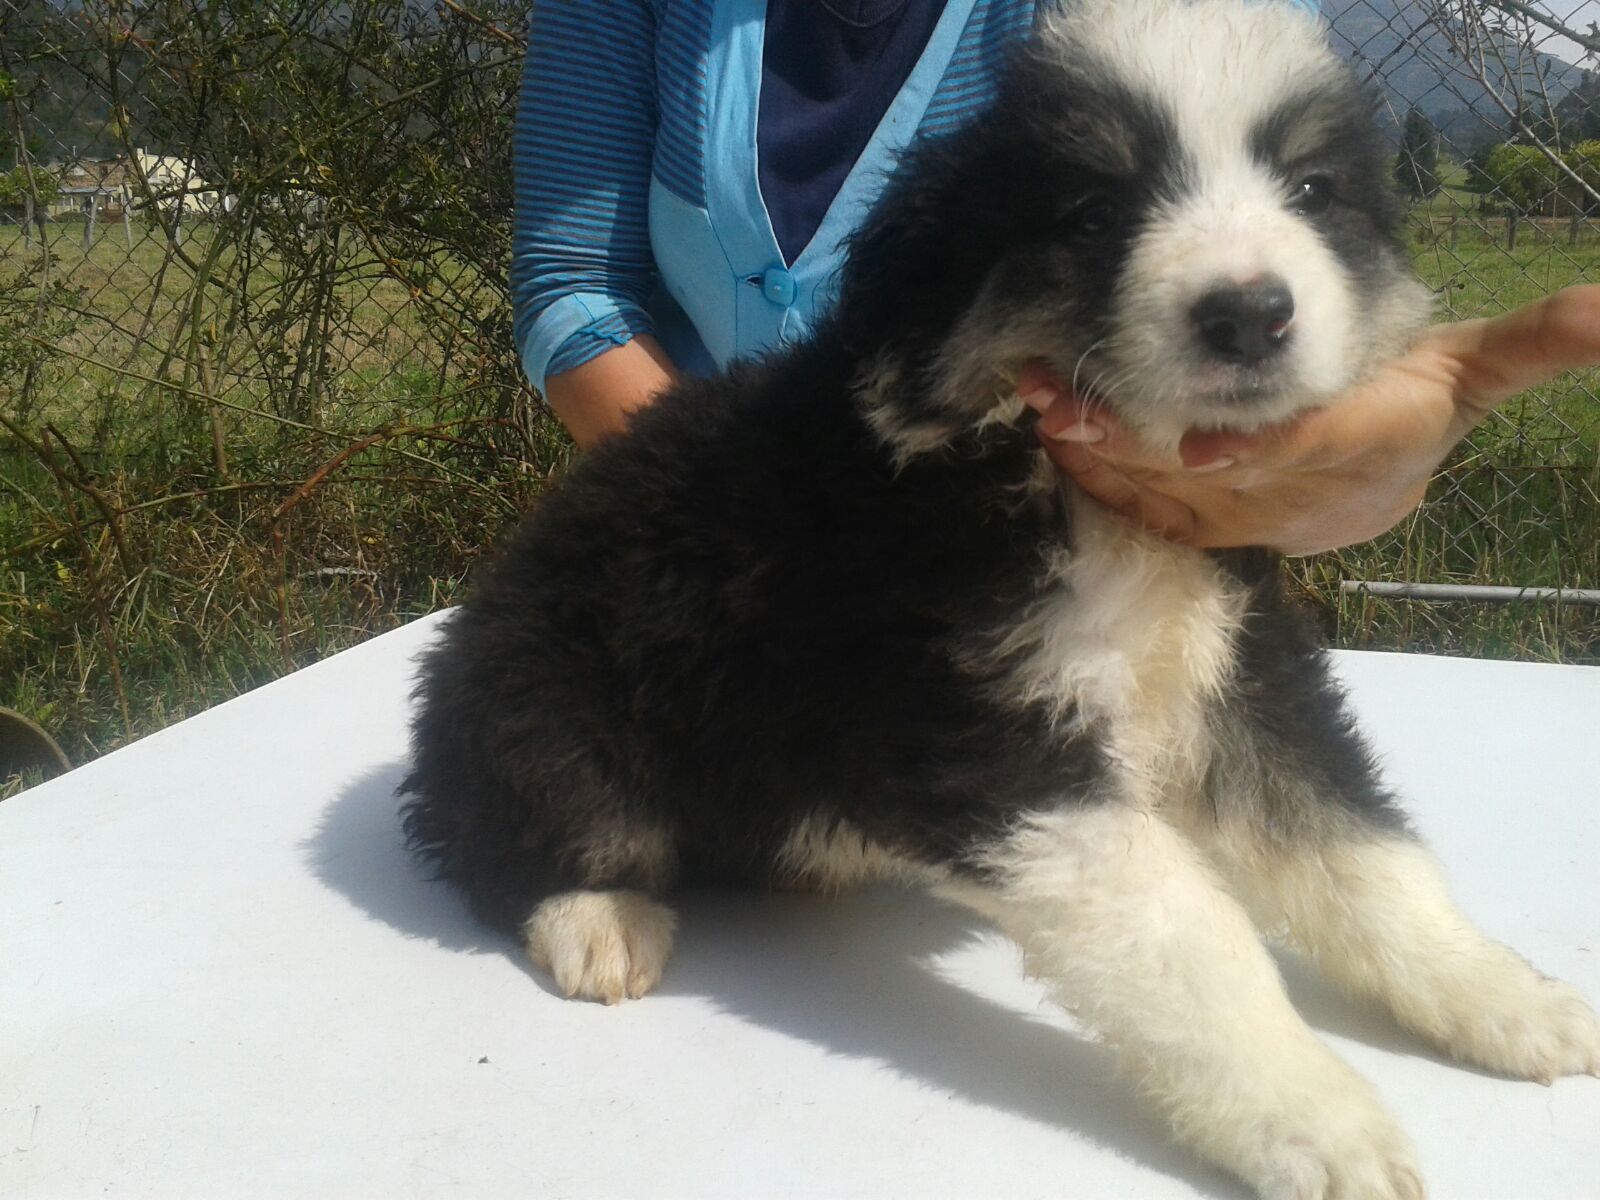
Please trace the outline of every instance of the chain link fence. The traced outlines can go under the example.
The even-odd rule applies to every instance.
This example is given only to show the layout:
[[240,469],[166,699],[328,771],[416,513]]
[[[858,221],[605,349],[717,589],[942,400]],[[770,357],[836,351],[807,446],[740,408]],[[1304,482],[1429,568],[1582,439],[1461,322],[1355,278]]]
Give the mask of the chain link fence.
[[[508,304],[510,136],[527,0],[306,2],[239,0],[0,0],[0,700],[39,719],[80,759],[448,601],[474,555],[564,461],[567,443],[519,375]],[[1323,7],[1344,50],[1375,82],[1396,147],[1396,177],[1413,200],[1409,233],[1418,266],[1450,318],[1498,312],[1590,275],[1600,256],[1600,84],[1582,68],[1599,46],[1600,3],[1579,2],[1332,0]],[[1339,583],[1364,580],[1600,587],[1599,375],[1589,372],[1532,393],[1495,418],[1445,470],[1414,520],[1373,545],[1296,564],[1296,575],[1341,643],[1588,661],[1600,657],[1600,611],[1553,604],[1435,607],[1341,593]]]
[[525,3],[263,3],[253,0],[0,0],[0,622],[0,699],[57,732],[73,757],[88,756],[447,601],[475,552],[530,502],[566,444],[520,377],[512,346],[507,291],[510,198],[509,135],[521,57]]
[[[1600,79],[1589,73],[1600,47],[1600,5],[1588,0],[1334,0],[1324,5],[1337,45],[1373,84],[1396,147],[1395,181],[1411,201],[1408,235],[1418,273],[1437,291],[1439,316],[1454,319],[1501,313],[1569,284],[1600,279]],[[1497,413],[1442,470],[1417,516],[1379,542],[1298,565],[1300,577],[1331,614],[1338,642],[1586,662],[1600,657],[1600,608],[1541,600],[1503,606],[1456,601],[1445,605],[1380,599],[1360,589],[1360,582],[1496,585],[1592,592],[1600,583],[1600,373],[1587,370],[1534,390]]]

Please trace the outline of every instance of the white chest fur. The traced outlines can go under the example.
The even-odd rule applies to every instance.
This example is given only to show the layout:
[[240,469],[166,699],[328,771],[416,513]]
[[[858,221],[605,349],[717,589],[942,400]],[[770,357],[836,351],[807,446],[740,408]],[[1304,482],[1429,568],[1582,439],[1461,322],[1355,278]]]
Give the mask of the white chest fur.
[[1243,588],[1200,553],[1143,533],[1079,496],[1073,500],[1073,547],[1060,549],[1048,565],[1050,585],[1017,626],[1006,633],[996,649],[1013,664],[1008,680],[1018,701],[1047,704],[1065,728],[1094,727],[1144,803],[1156,806],[1175,784],[1196,781],[1209,756],[1203,708],[1224,687],[1234,669],[1234,645],[1246,599]]

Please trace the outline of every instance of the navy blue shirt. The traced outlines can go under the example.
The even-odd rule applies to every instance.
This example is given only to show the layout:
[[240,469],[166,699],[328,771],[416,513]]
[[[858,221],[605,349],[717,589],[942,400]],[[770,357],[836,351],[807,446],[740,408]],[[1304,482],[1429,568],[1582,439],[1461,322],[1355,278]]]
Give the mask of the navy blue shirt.
[[759,185],[784,261],[792,264],[813,236],[835,195],[922,53],[943,10],[943,0],[768,0],[757,130]]

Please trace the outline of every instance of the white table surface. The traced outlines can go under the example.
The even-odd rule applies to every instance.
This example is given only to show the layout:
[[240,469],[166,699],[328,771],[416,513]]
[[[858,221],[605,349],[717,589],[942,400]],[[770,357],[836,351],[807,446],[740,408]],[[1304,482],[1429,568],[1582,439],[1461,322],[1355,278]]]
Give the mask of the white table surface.
[[[411,658],[433,626],[425,620],[316,665],[0,804],[0,1195],[7,1197],[761,1197],[1245,1197],[1244,1189],[1176,1148],[1113,1073],[1106,1051],[1081,1039],[1020,975],[1015,951],[972,919],[921,896],[880,890],[845,899],[702,894],[685,900],[679,945],[659,993],[615,1008],[559,1000],[507,942],[476,928],[452,892],[425,880],[401,847],[392,792],[402,770]],[[1350,653],[1338,656],[1368,729],[1471,914],[1542,967],[1600,998],[1600,670]],[[1289,987],[1306,1018],[1378,1087],[1414,1137],[1435,1198],[1600,1198],[1600,1079],[1565,1079],[1549,1089],[1449,1066],[1378,1013],[1345,1001],[1291,965]]]

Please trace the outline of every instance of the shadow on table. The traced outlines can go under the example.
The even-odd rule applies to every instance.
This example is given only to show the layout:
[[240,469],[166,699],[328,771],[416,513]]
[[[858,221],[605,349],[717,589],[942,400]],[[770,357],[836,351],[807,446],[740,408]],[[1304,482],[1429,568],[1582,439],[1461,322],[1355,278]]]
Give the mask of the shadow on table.
[[[1116,1152],[1191,1185],[1203,1196],[1242,1200],[1248,1191],[1179,1148],[1115,1073],[1110,1052],[1045,1020],[990,1001],[940,974],[940,959],[983,935],[980,920],[919,894],[875,889],[843,898],[694,891],[675,900],[682,919],[677,946],[659,995],[704,997],[722,1011],[844,1056],[870,1059],[933,1088],[1044,1124],[1075,1131]],[[406,768],[397,763],[370,771],[349,785],[330,806],[305,849],[316,876],[363,911],[402,932],[460,953],[505,953],[548,993],[551,983],[527,964],[516,941],[478,926],[459,898],[410,858],[403,845],[394,790]],[[1351,1004],[1308,971],[1286,962],[1285,977],[1297,1006],[1314,1027],[1401,1054],[1434,1057],[1428,1049],[1392,1025],[1384,1014]]]
[[516,940],[487,929],[474,920],[460,899],[443,883],[429,879],[425,868],[406,851],[400,826],[396,788],[408,768],[401,762],[372,769],[348,784],[327,808],[317,830],[303,846],[315,877],[366,913],[409,937],[424,938],[452,951],[505,953],[520,963],[523,958]]
[[[988,999],[942,974],[953,953],[990,934],[982,920],[920,894],[877,889],[846,896],[690,894],[679,903],[682,929],[661,995],[704,996],[723,1011],[839,1055],[872,1060],[924,1086],[1051,1127],[1073,1131],[1127,1159],[1189,1184],[1200,1196],[1242,1200],[1251,1193],[1178,1146],[1116,1073],[1110,1051],[1051,1022],[1043,1008],[1035,1015]],[[1075,1190],[1064,1170],[1063,1195]]]

